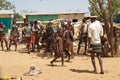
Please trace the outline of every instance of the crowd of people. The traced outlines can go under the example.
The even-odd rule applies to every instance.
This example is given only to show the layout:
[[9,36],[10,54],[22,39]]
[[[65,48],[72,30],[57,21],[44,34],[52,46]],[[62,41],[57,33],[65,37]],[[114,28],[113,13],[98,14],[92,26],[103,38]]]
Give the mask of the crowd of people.
[[[50,22],[47,24],[45,29],[44,31],[43,26],[39,25],[38,22],[39,21],[34,20],[36,21],[27,22],[26,21],[25,26],[23,30],[22,31],[22,40],[26,45],[27,50],[29,55],[31,51],[32,52],[36,51],[36,47],[37,47],[37,51],[40,52],[41,46],[41,45],[44,41],[45,44],[46,42],[45,49],[44,53],[42,57],[47,56],[49,51],[49,56],[53,56],[54,54],[54,58],[51,62],[50,61],[51,65],[55,65],[53,63],[57,60],[55,59],[61,58],[62,65],[64,65],[64,58],[65,56],[68,57],[68,62],[72,59],[74,58],[75,54],[73,49],[73,45],[74,37],[73,39],[74,33],[74,28],[70,21],[66,22],[60,22],[60,26],[57,28],[57,32],[54,32],[54,30],[52,26],[52,23]],[[100,21],[96,20],[95,16],[94,18],[91,18],[91,23],[90,25],[86,24],[86,20],[88,19],[83,19],[83,23],[80,32],[80,38],[77,52],[78,56],[80,53],[79,53],[82,42],[86,43],[85,44],[85,50],[83,54],[86,55],[87,53],[87,46],[91,51],[91,60],[93,65],[94,71],[94,73],[97,73],[97,69],[95,63],[95,54],[96,54],[100,64],[101,74],[104,74],[103,66],[101,56],[102,53],[101,40],[103,36],[103,29],[101,23],[100,25]],[[13,43],[15,46],[15,51],[17,50],[17,46],[19,39],[20,35],[18,29],[18,28],[15,22],[12,23],[12,28],[10,32],[9,43],[7,40],[4,33],[5,27],[3,23],[0,23],[0,37],[2,50],[4,50],[3,41],[5,41],[5,45],[7,50],[10,51],[10,48]],[[42,46],[43,48],[43,45]]]

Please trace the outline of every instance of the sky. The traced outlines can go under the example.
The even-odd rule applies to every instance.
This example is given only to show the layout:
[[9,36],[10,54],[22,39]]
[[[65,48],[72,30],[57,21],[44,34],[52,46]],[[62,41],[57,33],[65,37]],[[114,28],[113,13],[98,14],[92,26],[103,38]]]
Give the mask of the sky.
[[17,12],[22,13],[26,12],[25,11],[29,12],[33,11],[31,12],[44,13],[58,13],[73,12],[89,12],[88,7],[89,7],[89,3],[88,0],[9,0],[14,4],[15,4]]

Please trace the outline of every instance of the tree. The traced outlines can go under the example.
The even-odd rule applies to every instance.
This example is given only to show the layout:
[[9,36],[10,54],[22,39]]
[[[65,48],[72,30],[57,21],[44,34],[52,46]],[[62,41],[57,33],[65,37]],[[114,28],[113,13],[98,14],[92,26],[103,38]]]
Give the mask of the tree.
[[[105,10],[107,19],[111,18],[110,17],[109,11],[108,6],[109,8],[108,0],[89,0],[90,8],[89,6],[89,10],[91,14],[92,15],[96,15],[100,17],[102,17],[103,10],[104,10]],[[110,0],[112,4],[111,3],[112,8],[111,6],[112,10],[113,17],[119,14],[120,8],[120,0]],[[103,9],[102,11],[100,8],[104,8]]]
[[101,18],[104,22],[105,31],[107,35],[107,37],[111,47],[111,55],[114,56],[118,53],[118,50],[115,50],[118,49],[119,46],[116,46],[116,43],[118,43],[118,38],[117,40],[114,34],[113,26],[113,22],[112,21],[114,16],[119,13],[120,9],[120,0],[89,0],[90,5],[89,9],[91,13],[91,15],[96,15],[100,17],[101,17]]
[[5,0],[0,0],[0,10],[4,10],[2,9],[7,10],[15,10],[15,5],[9,1]]
[[17,21],[23,21],[23,16],[18,13],[14,13],[14,19]]

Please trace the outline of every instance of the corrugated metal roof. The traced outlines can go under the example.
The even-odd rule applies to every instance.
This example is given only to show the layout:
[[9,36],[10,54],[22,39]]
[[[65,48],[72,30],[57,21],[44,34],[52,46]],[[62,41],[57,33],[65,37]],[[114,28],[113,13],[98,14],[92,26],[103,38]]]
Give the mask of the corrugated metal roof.
[[0,14],[13,14],[13,11],[11,10],[0,10]]
[[64,15],[75,14],[85,14],[85,12],[80,12],[82,13],[78,12],[66,12],[62,13],[27,13],[24,15],[61,15],[66,14]]

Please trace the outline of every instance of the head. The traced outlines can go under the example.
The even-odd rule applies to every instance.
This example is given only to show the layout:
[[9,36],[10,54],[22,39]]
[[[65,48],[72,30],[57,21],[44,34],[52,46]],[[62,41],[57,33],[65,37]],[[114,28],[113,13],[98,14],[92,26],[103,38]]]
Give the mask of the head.
[[86,19],[84,17],[82,20],[83,23],[86,23]]
[[28,27],[28,22],[26,22],[25,25],[26,26]]
[[34,24],[37,25],[38,23],[37,19],[36,21],[35,19]]
[[16,27],[16,22],[13,22],[12,25],[12,27]]
[[30,21],[30,26],[33,26],[33,21]]
[[12,23],[13,25],[17,23],[15,22],[14,20]]
[[91,22],[93,22],[97,20],[97,18],[96,17],[92,17],[91,20]]
[[71,21],[66,22],[69,24],[67,25],[71,25]]
[[65,28],[66,30],[70,30],[70,25],[68,24],[66,24]]
[[46,25],[51,26],[52,26],[52,23],[50,22]]

